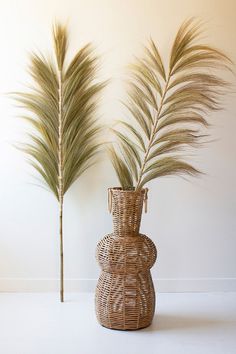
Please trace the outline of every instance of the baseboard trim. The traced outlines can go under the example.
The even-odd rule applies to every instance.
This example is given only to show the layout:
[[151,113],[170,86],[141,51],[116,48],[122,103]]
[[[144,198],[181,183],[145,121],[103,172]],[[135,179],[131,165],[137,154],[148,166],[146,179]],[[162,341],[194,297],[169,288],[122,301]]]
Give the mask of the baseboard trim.
[[154,285],[157,292],[236,292],[236,278],[191,278],[169,279],[171,278],[166,279],[160,278],[162,279],[154,279]]
[[[236,278],[202,278],[180,279],[160,278],[158,279],[154,279],[154,285],[157,292],[228,292],[236,292]],[[54,292],[58,290],[59,286],[59,279],[39,279],[17,278],[0,278],[0,292]],[[94,292],[97,283],[97,279],[65,279],[65,290],[68,292]]]

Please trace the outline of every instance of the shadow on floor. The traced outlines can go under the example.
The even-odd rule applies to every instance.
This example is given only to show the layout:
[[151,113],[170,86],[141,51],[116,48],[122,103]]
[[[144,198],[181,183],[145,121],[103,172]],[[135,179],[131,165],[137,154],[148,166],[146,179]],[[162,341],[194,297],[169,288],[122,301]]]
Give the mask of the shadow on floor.
[[152,325],[142,330],[148,332],[157,331],[180,330],[195,329],[199,329],[204,328],[204,329],[221,325],[226,323],[226,321],[221,319],[205,317],[203,316],[194,316],[196,317],[187,316],[163,314],[156,314],[153,320]]

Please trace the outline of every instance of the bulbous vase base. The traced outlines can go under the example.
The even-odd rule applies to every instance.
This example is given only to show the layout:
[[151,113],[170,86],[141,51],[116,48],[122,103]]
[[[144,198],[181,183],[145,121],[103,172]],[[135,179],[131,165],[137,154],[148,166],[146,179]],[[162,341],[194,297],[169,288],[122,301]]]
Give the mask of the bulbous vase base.
[[107,328],[121,330],[135,330],[147,327],[151,324],[154,315],[155,307],[155,293],[150,270],[156,259],[156,248],[153,242],[145,235],[140,234],[136,236],[122,238],[117,237],[113,234],[109,234],[100,241],[97,247],[97,258],[102,270],[97,286],[95,299],[97,319],[101,325]]

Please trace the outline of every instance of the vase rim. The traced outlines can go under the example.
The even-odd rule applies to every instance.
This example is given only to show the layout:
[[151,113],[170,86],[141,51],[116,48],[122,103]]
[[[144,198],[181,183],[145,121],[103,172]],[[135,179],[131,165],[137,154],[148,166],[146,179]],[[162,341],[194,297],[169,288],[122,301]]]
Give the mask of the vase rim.
[[112,188],[108,188],[108,192],[109,190],[114,191],[118,191],[124,193],[141,193],[139,192],[143,193],[148,190],[147,188],[143,188],[141,189],[135,190],[133,186],[133,189],[124,189],[121,187],[110,187]]

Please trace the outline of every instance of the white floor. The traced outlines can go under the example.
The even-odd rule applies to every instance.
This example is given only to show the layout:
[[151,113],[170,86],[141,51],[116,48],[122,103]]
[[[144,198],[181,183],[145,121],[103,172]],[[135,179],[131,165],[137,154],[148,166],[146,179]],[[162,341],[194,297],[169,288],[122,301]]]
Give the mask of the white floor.
[[97,323],[94,313],[94,303],[93,294],[88,293],[74,294],[67,294],[65,303],[60,305],[57,294],[2,294],[0,296],[0,354],[155,354],[232,354],[236,354],[236,293],[190,294],[159,294],[157,298],[157,312],[152,325],[147,329],[126,332],[109,330],[102,327]]

